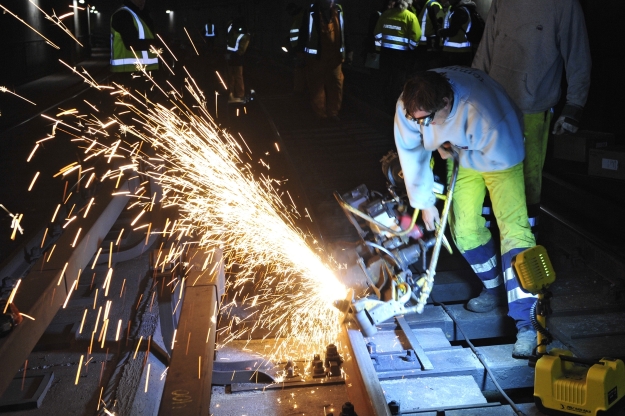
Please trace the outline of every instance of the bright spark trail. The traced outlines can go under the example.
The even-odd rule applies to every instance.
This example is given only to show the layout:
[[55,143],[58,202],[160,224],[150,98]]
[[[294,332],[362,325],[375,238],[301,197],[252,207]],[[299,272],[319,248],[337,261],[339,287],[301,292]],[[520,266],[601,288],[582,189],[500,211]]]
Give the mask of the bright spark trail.
[[[169,107],[140,100],[136,95],[124,95],[125,101],[115,103],[123,111],[130,109],[132,118],[115,116],[117,123],[109,123],[105,128],[100,120],[79,118],[84,130],[80,137],[87,155],[85,160],[98,156],[108,161],[126,158],[99,179],[119,180],[137,175],[138,166],[145,166],[140,173],[154,178],[163,189],[162,207],[178,206],[179,216],[174,226],[165,231],[179,244],[174,251],[178,257],[191,245],[209,252],[218,247],[223,250],[226,272],[232,277],[227,280],[228,301],[222,306],[222,316],[227,318],[235,306],[239,312],[237,322],[225,326],[219,342],[251,338],[251,331],[261,329],[277,340],[269,357],[280,360],[307,357],[324,350],[328,344],[335,342],[339,327],[339,311],[332,306],[332,301],[342,298],[347,289],[336,279],[332,267],[323,261],[319,254],[322,250],[311,235],[307,235],[296,226],[297,211],[292,202],[287,206],[281,199],[280,183],[264,175],[255,179],[247,146],[218,127],[207,110],[202,93],[195,86],[195,81],[186,79],[186,88],[194,99],[197,113],[171,93]],[[133,137],[150,145],[155,153],[150,156],[139,151],[140,146],[130,141]],[[136,206],[143,211],[135,219],[151,208],[153,198],[138,198]],[[69,124],[67,118],[78,116],[68,111],[62,124]],[[239,317],[242,309],[249,320]],[[253,295],[245,294],[253,287]],[[241,319],[247,324],[239,326]]]

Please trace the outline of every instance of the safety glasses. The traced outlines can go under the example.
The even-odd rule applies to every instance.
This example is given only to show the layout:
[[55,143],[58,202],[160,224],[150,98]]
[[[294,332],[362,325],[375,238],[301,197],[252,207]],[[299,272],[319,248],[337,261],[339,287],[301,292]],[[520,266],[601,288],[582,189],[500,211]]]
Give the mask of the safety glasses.
[[436,114],[436,111],[434,111],[428,115],[427,115],[423,117],[416,118],[414,117],[406,111],[405,116],[407,120],[416,122],[417,124],[422,125],[426,127],[430,125],[430,124],[433,120]]

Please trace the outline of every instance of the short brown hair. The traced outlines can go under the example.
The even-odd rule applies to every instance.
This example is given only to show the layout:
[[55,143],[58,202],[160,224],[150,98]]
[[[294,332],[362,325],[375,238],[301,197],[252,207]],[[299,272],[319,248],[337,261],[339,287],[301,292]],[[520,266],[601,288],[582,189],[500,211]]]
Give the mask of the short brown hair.
[[445,102],[443,98],[451,99],[453,96],[453,91],[449,82],[444,73],[429,71],[422,71],[414,74],[405,84],[402,94],[402,99],[405,109],[408,114],[412,114],[418,111],[437,111],[445,107]]

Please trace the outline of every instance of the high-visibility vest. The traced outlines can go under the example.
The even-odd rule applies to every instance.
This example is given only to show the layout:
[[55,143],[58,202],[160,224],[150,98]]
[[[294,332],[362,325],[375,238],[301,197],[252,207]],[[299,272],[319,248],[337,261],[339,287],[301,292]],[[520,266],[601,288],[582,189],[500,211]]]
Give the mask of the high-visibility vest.
[[215,37],[215,25],[213,24],[206,24],[205,27],[205,37]]
[[304,14],[304,10],[300,11],[293,19],[291,24],[289,40],[292,48],[297,47],[299,40],[300,32],[300,28]]
[[[110,63],[112,72],[132,72],[137,71],[137,64],[143,65],[147,71],[154,70],[158,70],[159,67],[157,55],[149,51],[133,51],[125,47],[120,33],[111,26],[111,59]],[[131,14],[133,21],[138,33],[140,40],[148,39],[154,39],[154,36],[147,24],[133,11],[129,7],[123,6],[114,13],[124,10]]]
[[[434,27],[430,22],[436,19],[443,16],[443,7],[438,1],[434,0],[428,0],[424,6],[419,16],[419,19],[421,23],[421,27],[422,35],[420,41],[422,42],[426,42],[428,37],[431,37],[436,35]],[[439,13],[435,16],[429,16],[428,6],[436,5],[440,7]]]
[[462,27],[454,36],[444,39],[443,44],[443,51],[452,52],[466,52],[471,51],[471,44],[467,38],[466,34],[471,29],[471,16],[467,9],[463,7],[450,8],[445,17],[444,24],[444,28],[448,28],[450,19],[451,19],[454,13],[459,12],[468,14],[468,19]]
[[[320,41],[318,33],[318,25],[321,25],[319,13],[313,2],[308,11],[308,38],[306,46],[304,48],[304,52],[314,55],[318,54]],[[340,51],[344,59],[345,57],[344,22],[343,11],[341,5],[336,4],[333,6],[338,13],[338,17],[341,36],[341,42]]]
[[[242,45],[241,43],[242,39],[248,34],[241,28],[237,28],[232,24],[230,24],[227,31],[228,35],[227,40],[227,50],[231,52],[241,52]],[[242,51],[243,53],[246,51]]]
[[386,11],[382,14],[376,26],[375,32],[376,50],[378,45],[382,48],[404,51],[409,50],[414,50],[418,45],[421,34],[421,30],[416,16],[411,11],[394,8]]

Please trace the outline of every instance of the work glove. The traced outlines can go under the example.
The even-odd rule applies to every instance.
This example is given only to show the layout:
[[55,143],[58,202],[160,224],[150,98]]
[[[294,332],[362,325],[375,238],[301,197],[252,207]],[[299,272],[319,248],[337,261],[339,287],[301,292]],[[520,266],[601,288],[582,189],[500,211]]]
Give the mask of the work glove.
[[575,105],[566,104],[561,114],[555,123],[552,133],[558,135],[565,133],[571,133],[573,134],[577,132],[579,127],[579,121],[583,108]]

